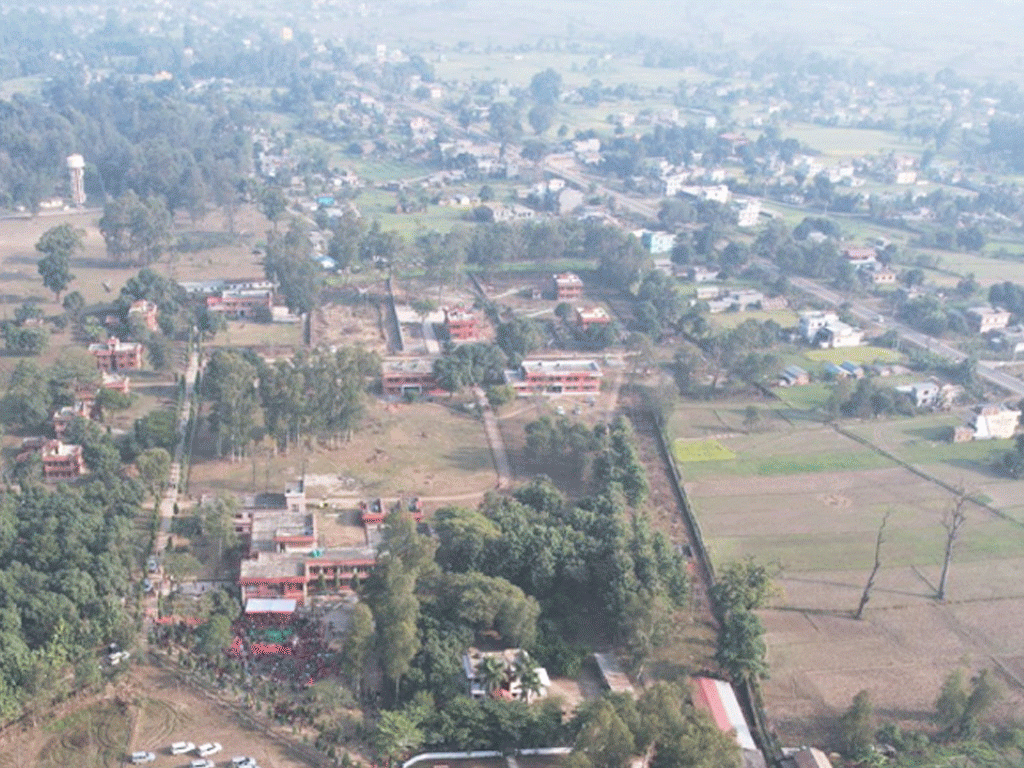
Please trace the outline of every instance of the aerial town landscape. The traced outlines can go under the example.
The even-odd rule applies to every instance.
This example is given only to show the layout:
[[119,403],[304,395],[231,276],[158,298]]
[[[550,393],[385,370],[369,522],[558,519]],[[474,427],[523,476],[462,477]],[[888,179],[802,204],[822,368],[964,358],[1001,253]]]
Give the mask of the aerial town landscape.
[[102,768],[132,764],[197,768],[783,768],[1020,766],[1024,758],[1024,59],[1015,44],[1024,20],[1019,2],[689,0],[620,2],[449,0],[65,3],[19,0],[0,6],[0,469],[0,768]]

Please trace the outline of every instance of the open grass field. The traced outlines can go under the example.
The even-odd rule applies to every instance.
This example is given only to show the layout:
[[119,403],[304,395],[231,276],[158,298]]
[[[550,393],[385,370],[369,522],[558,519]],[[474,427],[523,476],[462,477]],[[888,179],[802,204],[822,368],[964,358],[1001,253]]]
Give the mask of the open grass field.
[[796,326],[798,322],[798,317],[796,311],[786,310],[775,310],[767,311],[755,310],[742,312],[725,312],[709,316],[709,322],[713,327],[724,330],[732,329],[746,321],[752,319],[760,323],[772,320],[784,328]]
[[278,490],[305,470],[310,499],[333,497],[340,494],[385,496],[412,495],[444,498],[480,494],[495,484],[495,472],[481,420],[438,403],[389,404],[371,397],[364,425],[337,448],[316,445],[309,449],[293,448],[286,454],[272,456],[266,446],[257,447],[256,457],[237,462],[213,457],[213,446],[204,431],[197,437],[189,487],[194,496],[205,490],[240,492]]
[[[960,478],[969,491],[1009,513],[1009,520],[972,505],[957,545],[946,602],[934,601],[945,542],[942,514],[952,503],[952,494],[934,482],[913,473],[857,442],[813,421],[767,419],[764,432],[719,437],[719,442],[737,455],[731,460],[678,464],[715,565],[748,556],[779,564],[781,594],[761,616],[767,628],[771,677],[764,687],[770,723],[786,743],[833,744],[835,719],[859,689],[868,689],[882,718],[918,725],[930,712],[943,678],[955,667],[997,667],[1009,691],[997,714],[1007,717],[1024,703],[1024,662],[1018,649],[1024,641],[1024,593],[1015,574],[1024,562],[1024,526],[1012,518],[1024,510],[1024,485],[993,474],[989,462],[1005,447],[990,443],[950,444],[943,439],[950,427],[963,421],[962,412],[889,421],[849,422],[844,427],[949,483]],[[669,427],[674,435],[688,435],[717,423],[720,433],[735,425],[746,404],[687,404],[675,413]],[[886,513],[889,517],[877,584],[863,621],[851,618],[873,560],[878,525]],[[780,393],[785,397],[809,388],[798,388]]]
[[809,124],[793,123],[785,126],[783,132],[786,137],[797,139],[800,143],[818,151],[828,159],[839,161],[866,154],[877,154],[889,151],[893,151],[900,154],[917,155],[921,153],[924,147],[920,144],[907,142],[897,134],[880,130],[828,127]]

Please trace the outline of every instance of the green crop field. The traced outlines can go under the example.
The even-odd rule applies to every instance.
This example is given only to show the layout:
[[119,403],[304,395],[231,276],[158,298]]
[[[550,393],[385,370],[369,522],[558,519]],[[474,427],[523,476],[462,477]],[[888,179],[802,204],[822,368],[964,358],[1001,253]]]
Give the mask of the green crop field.
[[677,462],[684,463],[731,460],[736,458],[736,454],[715,439],[697,441],[675,440],[672,445],[673,456]]
[[837,364],[848,361],[860,364],[877,363],[895,363],[901,360],[902,356],[899,352],[886,348],[871,346],[854,347],[835,349],[824,349],[808,351],[805,355],[807,359],[816,362],[831,362]]

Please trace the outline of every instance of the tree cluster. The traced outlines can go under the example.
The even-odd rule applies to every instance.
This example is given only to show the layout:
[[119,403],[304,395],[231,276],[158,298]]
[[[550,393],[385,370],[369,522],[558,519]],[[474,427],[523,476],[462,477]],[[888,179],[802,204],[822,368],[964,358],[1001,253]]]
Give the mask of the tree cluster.
[[750,559],[728,563],[717,576],[712,589],[712,597],[722,625],[719,634],[716,661],[734,683],[750,683],[768,676],[766,657],[767,648],[764,639],[764,626],[754,611],[766,606],[774,593],[771,567]]

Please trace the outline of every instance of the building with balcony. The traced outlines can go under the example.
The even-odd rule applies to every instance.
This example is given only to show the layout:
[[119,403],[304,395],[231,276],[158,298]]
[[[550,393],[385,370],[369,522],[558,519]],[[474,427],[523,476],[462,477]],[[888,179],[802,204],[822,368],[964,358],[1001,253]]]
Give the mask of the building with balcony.
[[555,299],[560,301],[578,299],[582,297],[583,289],[583,281],[576,273],[567,272],[553,275],[552,280],[553,294]]
[[475,314],[461,307],[447,307],[443,308],[444,316],[444,327],[451,341],[464,341],[475,340],[478,334],[477,321]]
[[37,454],[41,457],[43,476],[47,481],[76,479],[84,473],[85,467],[81,445],[65,443],[59,440],[37,437],[25,439],[17,456],[16,461],[26,460],[31,454]]
[[137,342],[124,342],[115,337],[110,337],[104,342],[90,344],[88,350],[96,359],[98,367],[103,371],[111,372],[142,369],[142,344]]
[[428,394],[433,395],[446,393],[439,385],[433,370],[433,358],[391,358],[383,361],[382,368],[382,388],[385,395],[396,396]]
[[570,359],[529,359],[524,361],[518,369],[504,371],[505,383],[513,387],[519,396],[529,396],[535,394],[558,395],[593,395],[599,393],[603,374],[598,364],[592,360]]

